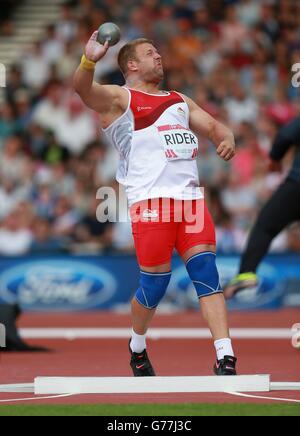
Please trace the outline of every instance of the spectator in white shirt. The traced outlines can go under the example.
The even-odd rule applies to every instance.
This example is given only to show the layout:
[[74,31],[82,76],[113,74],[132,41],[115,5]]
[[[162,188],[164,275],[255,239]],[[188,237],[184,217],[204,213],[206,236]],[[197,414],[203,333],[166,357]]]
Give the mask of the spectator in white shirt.
[[70,5],[67,4],[63,6],[62,11],[62,15],[56,27],[56,34],[59,40],[67,42],[75,38],[78,29],[78,25],[76,20],[74,16],[73,9]]
[[30,230],[26,228],[23,228],[22,221],[22,217],[16,212],[12,212],[5,220],[3,224],[2,228],[0,228],[0,255],[5,256],[18,256],[25,255],[29,251],[32,241],[32,234]]
[[262,13],[262,4],[261,0],[241,0],[237,6],[237,15],[240,21],[243,23],[248,27],[253,27],[258,24],[261,19]]
[[16,202],[14,190],[14,184],[11,180],[6,179],[2,180],[1,179],[0,194],[0,202],[1,206],[0,211],[0,219],[2,219],[8,215],[13,209],[16,205]]
[[71,41],[70,41],[65,44],[65,51],[63,55],[62,55],[57,63],[56,68],[57,73],[61,81],[62,80],[66,80],[70,79],[73,75],[78,65],[78,59],[80,56],[80,54],[78,54],[76,45]]
[[65,113],[65,109],[62,105],[62,97],[63,89],[61,83],[58,81],[53,81],[48,84],[46,91],[46,97],[38,105],[35,110],[33,114],[33,122],[43,128],[48,129],[53,131],[57,128],[57,123],[61,120]]
[[49,25],[51,26],[48,26],[44,40],[42,44],[42,52],[44,61],[49,65],[56,64],[57,62],[62,56],[64,52],[64,45],[62,41],[61,41],[57,38],[54,25]]
[[88,144],[97,138],[96,126],[93,119],[92,113],[85,108],[77,95],[73,95],[70,99],[67,106],[68,111],[63,113],[59,120],[57,122],[55,128],[55,134],[58,142],[69,150],[72,155],[80,155],[85,149]]
[[1,175],[6,178],[15,182],[22,183],[26,172],[26,158],[22,150],[22,140],[17,136],[12,136],[7,139],[5,143],[4,148],[0,153],[0,163]]
[[36,42],[33,46],[30,52],[26,54],[23,59],[22,65],[23,73],[23,80],[26,85],[35,89],[40,89],[46,84],[48,79],[50,75],[50,67],[45,61],[43,57],[42,50],[42,46],[41,42]]
[[231,97],[227,99],[225,103],[225,107],[228,113],[230,122],[234,124],[239,124],[243,122],[255,123],[257,119],[258,113],[258,105],[256,101],[252,98],[247,96],[247,95],[243,88],[239,84],[235,84],[233,88]]

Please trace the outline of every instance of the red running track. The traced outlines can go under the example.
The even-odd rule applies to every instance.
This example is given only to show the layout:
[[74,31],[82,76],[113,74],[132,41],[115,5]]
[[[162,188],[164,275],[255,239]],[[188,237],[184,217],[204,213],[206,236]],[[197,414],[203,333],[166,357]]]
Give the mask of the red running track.
[[[127,341],[118,339],[106,340],[47,340],[31,341],[32,344],[39,344],[53,348],[53,353],[31,354],[2,353],[1,360],[0,384],[31,383],[36,376],[130,376]],[[271,374],[273,381],[300,381],[300,351],[293,348],[289,340],[235,340],[234,345],[239,361],[239,374]],[[192,376],[211,375],[215,356],[212,342],[208,340],[165,339],[154,341],[148,341],[148,347],[157,372],[160,376]],[[82,395],[56,399],[38,399],[32,403],[39,404],[138,403],[264,403],[273,401],[237,397],[226,394],[165,394],[129,395]],[[83,328],[92,327],[130,327],[130,319],[128,315],[120,315],[98,312],[100,313],[68,314],[27,314],[22,318],[21,327],[46,327],[50,328],[71,327]],[[230,314],[230,327],[243,328],[291,328],[294,323],[300,323],[300,309],[272,312]],[[154,320],[153,327],[205,327],[198,313],[192,312],[170,315],[160,315]],[[275,397],[300,400],[300,392],[270,392],[262,396]],[[31,394],[8,394],[0,393],[0,400],[31,397]]]

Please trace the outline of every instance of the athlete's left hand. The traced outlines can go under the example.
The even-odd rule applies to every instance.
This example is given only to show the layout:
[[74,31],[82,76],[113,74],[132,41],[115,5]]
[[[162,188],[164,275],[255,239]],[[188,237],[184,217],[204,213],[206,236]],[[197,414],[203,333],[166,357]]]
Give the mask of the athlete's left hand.
[[234,139],[227,139],[223,141],[222,141],[218,148],[217,149],[217,153],[223,160],[228,161],[232,159],[235,155],[235,149],[236,151],[235,143]]

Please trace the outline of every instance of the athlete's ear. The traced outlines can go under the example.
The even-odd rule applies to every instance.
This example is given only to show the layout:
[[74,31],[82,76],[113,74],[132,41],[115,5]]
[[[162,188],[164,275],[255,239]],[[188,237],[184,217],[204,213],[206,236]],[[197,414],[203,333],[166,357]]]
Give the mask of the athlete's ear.
[[128,66],[128,70],[132,72],[134,72],[138,71],[138,69],[137,62],[133,60],[129,60],[127,66]]

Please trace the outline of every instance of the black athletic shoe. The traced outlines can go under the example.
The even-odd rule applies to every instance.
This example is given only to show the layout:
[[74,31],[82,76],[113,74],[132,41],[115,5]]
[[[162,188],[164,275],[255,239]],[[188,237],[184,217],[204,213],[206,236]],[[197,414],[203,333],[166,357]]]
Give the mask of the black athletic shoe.
[[236,376],[237,374],[236,367],[237,359],[234,357],[229,356],[225,356],[223,360],[217,361],[217,362],[214,367],[214,373],[218,376]]
[[146,351],[145,349],[142,353],[136,353],[132,352],[130,347],[129,345],[129,349],[131,354],[131,360],[130,364],[133,371],[134,376],[137,377],[145,377],[156,376],[155,372],[152,366]]

